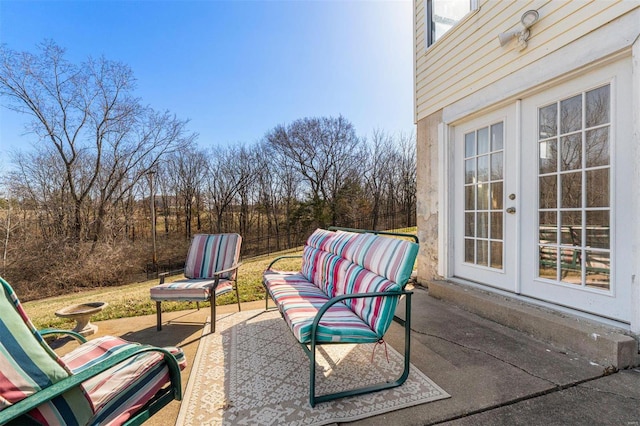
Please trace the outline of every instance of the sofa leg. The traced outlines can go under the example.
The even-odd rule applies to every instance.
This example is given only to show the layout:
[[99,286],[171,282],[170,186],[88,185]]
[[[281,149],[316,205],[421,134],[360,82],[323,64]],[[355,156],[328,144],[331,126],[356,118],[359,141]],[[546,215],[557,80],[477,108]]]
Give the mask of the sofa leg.
[[162,323],[161,314],[162,316],[161,307],[161,301],[156,301],[157,321],[157,331],[161,331],[162,329]]
[[315,357],[316,348],[315,347],[315,342],[312,341],[309,354],[310,364],[310,372],[309,401],[312,408],[314,408],[316,404],[315,397],[315,374],[316,370]]
[[269,308],[268,309],[269,302],[269,297],[270,299],[269,293],[267,289],[266,285],[264,286],[265,290],[265,310],[266,312]]
[[404,291],[406,307],[406,319],[400,323],[404,326],[405,335],[404,362],[404,370],[398,379],[392,382],[384,382],[368,386],[362,388],[328,394],[316,395],[315,390],[315,382],[316,384],[315,372],[316,368],[315,363],[316,342],[312,332],[311,342],[309,348],[304,344],[300,344],[310,360],[309,403],[313,408],[316,404],[345,397],[359,395],[391,388],[402,385],[406,380],[410,372],[410,359],[411,317],[411,297],[412,293]]

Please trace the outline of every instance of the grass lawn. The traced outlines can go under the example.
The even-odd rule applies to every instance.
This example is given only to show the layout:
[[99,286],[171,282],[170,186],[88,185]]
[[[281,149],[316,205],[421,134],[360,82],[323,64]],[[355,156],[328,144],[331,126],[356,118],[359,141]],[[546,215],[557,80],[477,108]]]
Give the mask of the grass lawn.
[[[74,320],[60,318],[55,316],[55,312],[63,308],[74,304],[101,301],[110,304],[101,312],[91,317],[91,321],[96,321],[155,314],[155,302],[151,302],[149,289],[153,286],[158,284],[158,279],[144,282],[114,287],[99,288],[66,295],[22,303],[23,307],[37,328],[54,328],[71,329],[76,325]],[[302,248],[243,260],[238,273],[238,283],[241,302],[264,300],[265,293],[262,284],[262,273],[277,256],[302,255]],[[276,268],[282,270],[299,271],[301,266],[301,259],[285,259],[277,263]],[[191,309],[195,304],[188,302],[168,302],[162,304],[163,312]],[[217,298],[217,305],[224,305],[236,303],[235,292],[231,292]],[[397,232],[416,234],[416,227],[396,230]],[[182,274],[167,278],[167,282],[182,278]],[[209,306],[208,302],[203,302],[202,306]]]
[[[100,301],[110,304],[101,312],[91,317],[91,321],[96,321],[153,314],[156,312],[155,303],[150,300],[149,288],[158,284],[158,279],[149,281],[121,286],[101,288],[23,303],[22,305],[37,329],[52,328],[72,329],[75,325],[75,321],[54,316],[56,311],[73,304]],[[264,289],[262,285],[262,274],[272,260],[279,255],[300,255],[302,251],[281,252],[276,255],[262,256],[242,261],[238,274],[238,283],[241,302],[264,300]],[[195,304],[187,302],[168,302],[162,304],[163,312],[175,311],[194,308]],[[276,267],[282,270],[300,270],[301,260],[297,259],[286,259],[279,262]],[[231,292],[217,298],[217,305],[223,305],[236,303],[235,292]],[[182,278],[182,274],[168,278],[167,282]],[[203,302],[201,306],[209,306],[208,302]]]

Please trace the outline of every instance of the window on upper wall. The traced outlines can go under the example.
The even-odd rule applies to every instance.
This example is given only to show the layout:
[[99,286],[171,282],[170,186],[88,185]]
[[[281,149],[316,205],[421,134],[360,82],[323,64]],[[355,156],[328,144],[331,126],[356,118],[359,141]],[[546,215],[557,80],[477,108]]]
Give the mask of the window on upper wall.
[[425,0],[425,9],[426,47],[430,46],[440,38],[450,29],[470,12],[478,8],[478,0]]

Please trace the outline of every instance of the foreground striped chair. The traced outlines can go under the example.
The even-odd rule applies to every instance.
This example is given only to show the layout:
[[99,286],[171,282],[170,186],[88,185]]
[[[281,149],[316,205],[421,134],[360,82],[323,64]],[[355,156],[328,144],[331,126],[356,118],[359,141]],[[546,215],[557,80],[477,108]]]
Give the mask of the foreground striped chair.
[[237,285],[237,271],[242,239],[239,234],[230,233],[226,234],[195,234],[189,250],[184,272],[185,279],[164,283],[165,275],[160,275],[160,284],[150,289],[151,300],[156,301],[157,321],[157,331],[162,330],[161,305],[162,301],[209,301],[211,305],[211,333],[215,332],[216,307],[215,298],[235,289],[238,307],[241,311],[240,300]]
[[[27,316],[10,285],[0,277],[0,424],[29,425],[33,424],[50,425],[136,425],[142,423],[161,408],[173,400],[181,400],[180,371],[186,364],[182,351],[177,348],[160,348],[128,342],[117,337],[106,336],[87,342],[80,334],[63,330],[49,330],[37,331]],[[80,346],[68,354],[60,357],[45,343],[44,334],[70,334],[81,342]]]

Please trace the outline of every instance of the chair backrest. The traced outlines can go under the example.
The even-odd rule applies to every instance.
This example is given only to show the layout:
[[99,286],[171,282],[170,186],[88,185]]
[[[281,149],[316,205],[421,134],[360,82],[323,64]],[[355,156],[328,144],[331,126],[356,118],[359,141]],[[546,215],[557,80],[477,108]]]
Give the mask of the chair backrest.
[[[188,254],[185,266],[185,277],[190,279],[199,278],[205,279],[212,278],[214,273],[228,268],[238,263],[242,239],[240,235],[235,233],[226,233],[224,234],[199,234],[195,235],[191,244]],[[221,275],[221,278],[230,279],[235,279],[237,270],[233,272]]]
[[[35,328],[23,309],[11,286],[0,276],[0,411],[68,377],[72,374],[62,361],[47,344]],[[91,418],[93,411],[91,403],[81,387],[78,387],[41,405],[28,414],[44,425],[85,423]]]

